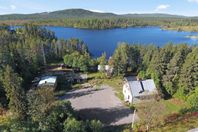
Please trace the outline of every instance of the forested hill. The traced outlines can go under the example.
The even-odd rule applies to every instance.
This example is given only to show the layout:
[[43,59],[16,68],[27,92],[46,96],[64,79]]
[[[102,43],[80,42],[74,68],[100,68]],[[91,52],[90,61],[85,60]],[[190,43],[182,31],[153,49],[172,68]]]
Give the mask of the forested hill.
[[121,15],[110,13],[102,13],[81,9],[66,9],[68,10],[63,10],[51,12],[38,13],[34,14],[16,14],[4,15],[0,15],[0,25],[6,24],[9,25],[23,25],[28,23],[32,23],[35,25],[42,25],[61,26],[78,28],[93,29],[102,29],[119,28],[123,28],[139,26],[139,27],[150,26],[159,26],[165,29],[168,29],[182,31],[180,30],[189,31],[198,31],[198,18],[196,17],[189,17],[176,15],[164,14],[152,13],[154,14],[125,14]]
[[44,19],[55,19],[60,18],[58,19],[71,18],[110,18],[108,17],[115,18],[131,18],[138,17],[136,18],[143,17],[153,17],[158,18],[156,17],[169,18],[184,18],[184,16],[173,15],[165,14],[157,14],[159,13],[151,14],[129,14],[119,15],[111,13],[103,13],[95,12],[87,10],[81,9],[65,9],[67,10],[63,10],[51,12],[47,12],[31,14],[16,14],[4,15],[0,15],[0,20],[27,20]]
[[0,16],[0,20],[24,20],[47,19],[55,19],[74,18],[94,18],[92,17],[99,18],[118,17],[118,15],[111,13],[103,13],[93,12],[88,10],[80,9],[66,9],[68,10],[63,10],[51,12],[47,12],[31,14],[18,14],[2,15]]

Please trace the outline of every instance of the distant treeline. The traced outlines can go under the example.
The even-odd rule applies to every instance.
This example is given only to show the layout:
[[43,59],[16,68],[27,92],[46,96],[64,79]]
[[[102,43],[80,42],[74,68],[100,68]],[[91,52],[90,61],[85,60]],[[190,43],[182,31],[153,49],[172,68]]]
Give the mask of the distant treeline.
[[181,30],[188,31],[198,31],[198,19],[188,18],[167,18],[147,17],[138,17],[136,18],[75,18],[55,19],[45,19],[38,20],[40,19],[32,20],[9,20],[1,21],[0,24],[19,25],[21,25],[27,23],[31,23],[37,25],[43,25],[60,26],[73,27],[77,28],[96,29],[102,29],[119,28],[123,28],[141,26],[139,27],[150,26],[159,26],[165,29],[171,29],[181,31]]

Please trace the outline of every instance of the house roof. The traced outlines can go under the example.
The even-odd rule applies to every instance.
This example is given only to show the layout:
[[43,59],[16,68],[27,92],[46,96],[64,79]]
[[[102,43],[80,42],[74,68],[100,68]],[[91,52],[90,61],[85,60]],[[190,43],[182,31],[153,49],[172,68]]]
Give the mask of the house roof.
[[151,79],[140,81],[136,81],[130,78],[128,79],[127,80],[129,84],[132,95],[134,97],[142,96],[152,94],[157,92],[157,90],[153,79]]
[[141,91],[143,91],[140,81],[129,81],[129,85],[131,90],[132,95],[135,96],[139,96]]
[[151,91],[156,91],[156,87],[153,79],[149,79],[147,80],[143,80],[142,83],[145,91],[148,91],[146,90]]
[[45,76],[40,79],[42,80],[40,80],[38,85],[40,86],[41,85],[54,85],[56,83],[57,77],[55,76]]

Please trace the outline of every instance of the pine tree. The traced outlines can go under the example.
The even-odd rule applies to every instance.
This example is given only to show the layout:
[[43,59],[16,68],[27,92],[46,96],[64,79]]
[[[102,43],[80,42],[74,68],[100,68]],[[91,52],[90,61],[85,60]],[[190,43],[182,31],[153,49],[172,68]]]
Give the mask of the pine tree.
[[169,63],[173,56],[175,51],[175,47],[171,44],[169,44],[164,47],[160,49],[160,48],[154,52],[154,53],[149,66],[147,70],[147,76],[148,76],[154,79],[156,85],[159,89],[163,95],[167,96],[168,95],[166,90],[164,89],[162,79],[163,75],[164,75],[167,68],[168,63]]
[[187,55],[190,51],[189,47],[186,45],[179,45],[181,46],[177,46],[177,50],[174,56],[171,60],[167,67],[166,73],[163,77],[163,85],[166,89],[167,91],[170,95],[174,95],[176,92],[178,88],[178,84],[179,76],[181,69],[181,67],[185,60]]
[[19,77],[18,74],[14,73],[13,69],[9,66],[7,65],[3,73],[2,81],[4,89],[5,89],[6,95],[9,101],[9,107],[12,112],[15,113],[15,114],[18,118],[23,119],[26,117],[26,100],[25,93],[22,87],[21,88],[22,78]]
[[129,46],[127,44],[123,43],[121,45],[120,43],[114,53],[113,58],[114,62],[113,60],[114,64],[113,63],[114,68],[114,73],[115,75],[119,75],[124,74],[127,70],[129,55],[128,57],[129,50]]
[[193,47],[193,49],[191,53],[189,53],[182,67],[179,80],[179,90],[177,94],[178,96],[182,97],[186,95],[187,95],[194,90],[195,90],[195,87],[198,86],[198,47]]

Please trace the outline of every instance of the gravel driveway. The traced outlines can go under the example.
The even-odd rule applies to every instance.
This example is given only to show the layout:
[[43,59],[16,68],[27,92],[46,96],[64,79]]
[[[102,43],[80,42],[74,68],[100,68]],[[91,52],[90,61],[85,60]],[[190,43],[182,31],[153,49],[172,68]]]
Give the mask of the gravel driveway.
[[[64,99],[70,100],[73,108],[78,112],[82,119],[95,119],[100,120],[103,124],[108,125],[120,125],[132,123],[133,113],[128,107],[124,106],[122,102],[115,96],[115,93],[111,87],[107,86],[103,86],[99,89],[91,88],[72,91],[67,93],[63,98]],[[135,116],[135,120],[139,119],[137,118],[139,117]]]

